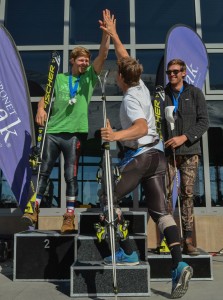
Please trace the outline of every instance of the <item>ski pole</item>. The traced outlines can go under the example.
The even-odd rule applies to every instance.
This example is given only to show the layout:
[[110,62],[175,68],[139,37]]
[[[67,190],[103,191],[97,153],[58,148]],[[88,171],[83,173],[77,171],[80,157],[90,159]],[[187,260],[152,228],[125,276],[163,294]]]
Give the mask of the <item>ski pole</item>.
[[[108,142],[104,142],[103,144],[105,160],[106,182],[107,200],[108,208],[109,230],[110,237],[111,255],[112,259],[113,281],[113,286],[114,292],[116,296],[114,297],[116,298],[118,292],[117,283],[116,260],[115,259],[115,237],[114,224],[113,203],[112,179],[111,170],[110,149],[110,143]],[[104,79],[102,83],[100,76],[99,78],[98,76],[101,87],[102,92],[103,110],[104,127],[106,127],[107,116],[106,109],[106,105],[105,86],[106,82],[109,71],[107,71],[104,76]]]

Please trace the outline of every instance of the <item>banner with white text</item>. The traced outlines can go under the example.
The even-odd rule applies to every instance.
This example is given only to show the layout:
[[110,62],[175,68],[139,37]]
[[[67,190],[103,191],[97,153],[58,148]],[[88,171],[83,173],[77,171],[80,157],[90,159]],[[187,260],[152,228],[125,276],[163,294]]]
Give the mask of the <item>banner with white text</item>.
[[0,24],[0,167],[21,209],[24,210],[27,202],[31,176],[31,169],[29,163],[29,157],[32,147],[32,143],[35,139],[33,120],[32,111],[29,93],[28,86],[22,62],[14,41],[10,34],[4,26]]

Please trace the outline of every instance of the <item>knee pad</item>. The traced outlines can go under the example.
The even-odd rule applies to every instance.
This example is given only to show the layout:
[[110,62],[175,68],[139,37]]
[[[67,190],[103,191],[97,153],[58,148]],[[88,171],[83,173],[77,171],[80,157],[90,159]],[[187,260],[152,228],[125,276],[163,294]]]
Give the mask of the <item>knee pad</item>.
[[166,215],[162,215],[164,216],[160,217],[157,223],[158,227],[162,234],[163,234],[166,228],[173,226],[177,226],[176,223],[173,218],[172,215],[168,214]]

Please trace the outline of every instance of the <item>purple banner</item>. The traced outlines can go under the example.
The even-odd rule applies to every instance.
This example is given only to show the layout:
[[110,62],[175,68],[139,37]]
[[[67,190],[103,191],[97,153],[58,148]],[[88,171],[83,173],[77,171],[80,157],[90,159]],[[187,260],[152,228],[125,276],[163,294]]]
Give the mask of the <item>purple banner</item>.
[[[187,67],[185,81],[201,89],[202,89],[204,84],[209,64],[207,52],[205,46],[200,37],[194,30],[189,27],[185,25],[176,25],[170,29],[167,35],[166,41],[165,56],[165,68],[169,61],[173,59],[178,58],[182,60],[186,63]],[[166,82],[168,82],[168,78],[166,76]]]
[[29,94],[28,87],[24,70],[21,59],[14,42],[11,36],[4,26],[0,25],[0,81],[0,167],[21,209],[24,210],[28,199],[28,194],[30,183],[31,173],[31,169],[29,165],[29,156],[32,145],[32,141],[35,140],[34,136],[31,104]]

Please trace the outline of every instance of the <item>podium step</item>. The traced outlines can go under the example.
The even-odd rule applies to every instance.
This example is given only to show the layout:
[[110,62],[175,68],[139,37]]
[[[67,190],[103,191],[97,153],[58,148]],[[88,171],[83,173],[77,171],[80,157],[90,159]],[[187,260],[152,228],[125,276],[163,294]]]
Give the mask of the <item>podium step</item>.
[[[94,223],[98,223],[99,221],[99,215],[101,212],[101,210],[95,210],[93,211],[88,211],[79,213],[78,220],[78,231],[79,235],[95,235]],[[141,212],[123,211],[123,216],[124,214],[125,219],[130,221],[129,228],[129,235],[140,234],[147,234],[147,213],[145,212]]]
[[[100,261],[104,259],[106,257],[111,255],[110,247],[110,243],[108,239],[104,240],[100,243],[98,241],[96,237],[88,236],[76,236],[77,240],[76,244],[75,255],[78,259],[78,261]],[[146,261],[147,259],[147,241],[146,243],[147,237],[144,235],[134,235],[136,236],[131,236],[129,237],[130,243],[133,249],[133,250],[137,252],[141,261]],[[119,245],[117,241],[116,243],[116,249],[120,248],[119,247]]]
[[[78,299],[82,297],[89,297],[102,296],[106,297],[114,295],[113,286],[113,271],[112,266],[108,266],[104,265],[99,262],[82,262],[78,261],[71,266],[71,280],[70,297],[78,297]],[[150,268],[148,263],[144,262],[137,266],[116,266],[117,270],[117,276],[118,296],[150,296]]]
[[14,235],[14,253],[13,280],[16,281],[20,280],[25,281],[47,281],[70,280],[70,267],[76,259],[74,254],[75,234],[67,235],[62,235],[55,231],[25,231]]
[[[212,256],[200,249],[199,250],[201,251],[201,255],[195,256],[182,255],[183,257],[183,261],[184,261],[190,265],[193,269],[193,275],[192,280],[213,280],[213,275]],[[171,270],[172,262],[171,255],[167,254],[161,255],[163,254],[155,254],[149,253],[148,257],[148,261],[150,265],[150,269],[151,271],[150,275],[151,277],[151,281],[166,281],[166,280],[171,278]]]

